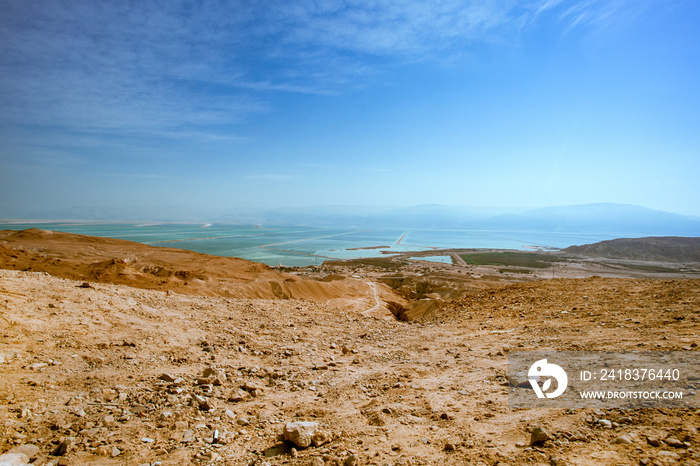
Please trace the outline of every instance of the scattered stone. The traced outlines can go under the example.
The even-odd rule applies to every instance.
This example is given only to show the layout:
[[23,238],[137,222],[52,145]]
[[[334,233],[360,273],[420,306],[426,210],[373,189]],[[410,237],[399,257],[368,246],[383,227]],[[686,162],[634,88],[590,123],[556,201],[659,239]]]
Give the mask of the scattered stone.
[[255,397],[261,396],[263,392],[263,387],[260,385],[256,383],[252,382],[245,382],[241,388],[252,396]]
[[116,390],[112,389],[104,389],[103,392],[103,397],[106,402],[111,402],[115,400],[118,396],[118,392]]
[[204,378],[216,378],[214,377],[220,376],[224,378],[224,381],[226,377],[225,374],[224,370],[220,370],[213,367],[208,367],[206,368],[205,368],[202,374],[203,379]]
[[215,410],[216,409],[213,401],[208,399],[205,399],[199,403],[199,408],[200,410],[210,412]]
[[38,362],[27,366],[25,367],[28,369],[36,371],[43,368],[48,366],[48,363]]
[[647,439],[647,443],[652,446],[655,447],[659,447],[660,445],[660,440],[658,437],[648,436]]
[[669,436],[664,441],[666,444],[672,447],[677,448],[681,448],[685,447],[684,443],[675,437]]
[[197,459],[208,462],[212,462],[216,461],[220,459],[220,455],[218,453],[211,451],[208,451],[200,453],[194,457],[198,458]]
[[182,430],[187,429],[189,425],[187,421],[181,420],[179,420],[174,423],[172,427],[173,430]]
[[596,422],[600,425],[605,428],[612,428],[612,422],[606,419],[600,419]]
[[94,453],[99,456],[111,456],[111,449],[107,446],[103,445],[95,449]]
[[75,439],[72,437],[67,437],[56,447],[52,453],[53,456],[63,456],[68,453],[71,449],[73,445]]
[[11,361],[17,357],[16,353],[0,353],[0,364],[9,364]]
[[680,455],[674,452],[663,450],[662,450],[657,453],[657,456],[671,459],[678,460],[680,459]]
[[330,443],[333,439],[332,435],[328,432],[319,430],[312,435],[312,442],[315,447],[318,447],[327,443]]
[[171,383],[176,381],[177,379],[177,377],[171,374],[168,373],[164,373],[159,376],[159,379]]
[[229,401],[235,402],[239,402],[244,401],[252,396],[249,392],[248,392],[239,388],[234,390],[230,393],[229,397]]
[[318,457],[313,457],[308,464],[310,466],[323,466],[325,465],[325,461],[322,458]]
[[287,422],[283,431],[283,439],[289,441],[301,448],[306,448],[310,446],[312,442],[312,438],[318,429],[319,424],[315,422],[305,421],[301,421],[297,422]]
[[542,443],[553,438],[543,427],[536,427],[531,431],[530,445],[534,445],[537,444]]
[[64,419],[59,419],[54,423],[54,427],[58,430],[68,430],[72,427],[71,423]]
[[352,454],[346,458],[344,462],[344,466],[357,466],[359,463],[359,459],[357,455],[356,454]]
[[238,418],[236,422],[239,425],[243,427],[248,426],[250,425],[250,421],[248,419],[244,418]]
[[613,442],[615,444],[627,444],[629,445],[633,443],[633,439],[631,438],[630,434],[624,434],[614,439]]
[[181,443],[195,443],[197,440],[193,430],[186,430],[183,434],[181,441]]
[[455,451],[456,449],[455,445],[451,443],[446,443],[444,447],[444,451]]

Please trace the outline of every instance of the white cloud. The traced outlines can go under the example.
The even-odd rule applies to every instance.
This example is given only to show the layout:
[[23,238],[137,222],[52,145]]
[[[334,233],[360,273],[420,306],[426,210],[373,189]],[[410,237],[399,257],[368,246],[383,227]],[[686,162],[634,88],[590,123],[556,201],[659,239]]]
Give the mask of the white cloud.
[[272,3],[237,0],[202,3],[161,1],[135,3],[79,1],[30,1],[4,2],[0,26],[0,79],[0,122],[129,135],[144,132],[188,139],[205,135],[208,140],[230,137],[226,132],[217,132],[211,127],[230,127],[256,114],[269,111],[267,92],[333,94],[361,84],[381,71],[381,64],[423,60],[463,53],[472,44],[512,35],[547,14],[556,15],[567,28],[607,20],[630,4],[622,1],[525,0],[437,0],[431,3],[402,0],[295,1]]

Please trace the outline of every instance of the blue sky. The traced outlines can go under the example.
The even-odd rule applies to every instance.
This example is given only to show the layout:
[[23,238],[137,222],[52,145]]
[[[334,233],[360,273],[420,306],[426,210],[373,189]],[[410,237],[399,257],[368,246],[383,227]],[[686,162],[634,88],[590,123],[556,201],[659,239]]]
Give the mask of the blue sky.
[[700,2],[671,0],[572,0],[417,1],[385,0],[263,2],[254,0],[193,2],[60,1],[0,0],[0,216],[19,217],[71,207],[157,209],[165,206],[208,211],[337,204],[402,206],[422,204],[534,207],[602,202],[628,203],[685,214],[700,214]]

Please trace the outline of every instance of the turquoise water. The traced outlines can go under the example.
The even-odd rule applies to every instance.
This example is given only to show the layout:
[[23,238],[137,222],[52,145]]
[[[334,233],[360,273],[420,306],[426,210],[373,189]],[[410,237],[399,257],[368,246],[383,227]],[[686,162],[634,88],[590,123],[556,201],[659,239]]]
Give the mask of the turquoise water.
[[325,260],[383,256],[382,251],[401,252],[421,251],[436,248],[467,248],[526,249],[543,247],[558,248],[591,243],[615,238],[609,235],[556,233],[548,232],[506,232],[481,230],[375,229],[242,226],[231,225],[133,224],[89,223],[28,223],[24,224],[0,224],[0,229],[20,230],[30,228],[39,228],[95,236],[123,239],[157,246],[181,248],[214,255],[237,257],[270,265],[301,266],[320,264]]
[[444,256],[431,256],[413,257],[410,259],[419,260],[449,264],[452,264],[452,257],[450,256],[446,256],[442,255]]

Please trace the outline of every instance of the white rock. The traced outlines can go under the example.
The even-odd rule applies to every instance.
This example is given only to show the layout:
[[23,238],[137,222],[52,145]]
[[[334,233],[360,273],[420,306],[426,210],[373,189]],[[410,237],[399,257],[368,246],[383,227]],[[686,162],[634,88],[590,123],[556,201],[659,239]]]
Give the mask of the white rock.
[[284,439],[293,443],[299,447],[306,448],[310,446],[312,442],[312,438],[318,429],[319,425],[315,422],[305,421],[299,422],[289,422],[284,426],[283,437]]
[[28,444],[15,447],[8,451],[7,453],[20,453],[25,454],[30,461],[36,458],[40,453],[40,449],[36,445]]
[[29,459],[25,454],[21,453],[7,453],[0,455],[0,466],[12,466],[29,464]]
[[633,443],[633,441],[632,437],[628,434],[623,434],[613,440],[613,443],[618,444],[628,444],[628,445]]

